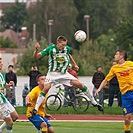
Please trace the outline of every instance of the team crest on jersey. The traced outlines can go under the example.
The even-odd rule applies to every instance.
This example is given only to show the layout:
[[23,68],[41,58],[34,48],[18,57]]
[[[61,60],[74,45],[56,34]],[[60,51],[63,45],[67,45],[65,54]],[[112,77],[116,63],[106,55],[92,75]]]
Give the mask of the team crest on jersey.
[[66,53],[60,53],[56,54],[56,60],[58,63],[62,63],[66,61],[65,60]]
[[128,76],[129,74],[129,70],[126,70],[119,72],[120,76]]

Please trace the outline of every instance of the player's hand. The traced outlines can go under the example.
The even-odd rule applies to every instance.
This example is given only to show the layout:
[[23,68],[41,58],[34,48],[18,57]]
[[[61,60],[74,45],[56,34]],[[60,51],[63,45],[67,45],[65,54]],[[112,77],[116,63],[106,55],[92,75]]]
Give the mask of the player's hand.
[[94,95],[95,96],[97,96],[100,91],[101,90],[97,89]]
[[26,106],[31,107],[34,105],[30,102],[28,102],[27,101]]
[[10,81],[9,84],[9,86],[14,86],[14,81]]
[[35,49],[38,50],[39,50],[40,46],[39,42],[38,41],[35,45]]
[[55,119],[51,116],[53,115],[47,114],[45,114],[45,116],[48,120],[53,119]]
[[75,70],[78,71],[79,69],[80,68],[76,65],[74,65]]

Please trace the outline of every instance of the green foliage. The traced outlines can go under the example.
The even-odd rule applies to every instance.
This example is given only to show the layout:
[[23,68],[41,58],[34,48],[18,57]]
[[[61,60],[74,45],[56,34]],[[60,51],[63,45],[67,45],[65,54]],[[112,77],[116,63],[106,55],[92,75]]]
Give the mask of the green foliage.
[[106,59],[105,53],[100,46],[97,41],[91,41],[88,43],[86,42],[81,44],[80,49],[79,51],[75,50],[73,50],[73,57],[77,63],[80,69],[79,70],[79,75],[85,76],[89,75],[93,75],[93,74],[95,71],[96,67],[100,65],[101,67],[102,65],[104,71],[106,67],[106,63],[107,57]]
[[38,1],[37,4],[29,8],[29,12],[30,16],[29,21],[29,30],[31,34],[32,32],[34,22],[35,23],[37,28],[36,29],[37,35],[37,39],[39,40],[41,36],[42,36],[48,39],[48,37],[49,31],[48,33],[49,28],[48,24],[48,20],[54,20],[52,27],[52,31],[51,29],[52,35],[52,42],[56,42],[55,41],[57,37],[57,36],[62,35],[66,36],[70,41],[75,30],[74,26],[76,17],[77,15],[77,11],[72,0],[65,0],[58,2],[54,0],[41,0],[43,1]]
[[1,18],[1,24],[3,28],[7,29],[11,28],[15,31],[18,32],[21,28],[27,19],[28,17],[28,13],[26,7],[26,5],[18,2],[15,3],[17,4],[10,6],[9,6],[3,9],[3,14],[4,14]]
[[116,34],[117,36],[116,41],[119,45],[119,48],[125,50],[129,53],[129,58],[133,60],[133,51],[132,53],[133,48],[132,50],[133,44],[133,29],[132,31],[133,27],[133,17],[127,18],[129,17],[124,17],[126,18],[122,18],[124,19],[118,23],[120,24],[116,27],[116,30],[115,28]]
[[[41,58],[37,60],[36,61],[33,57],[33,54],[35,49],[34,44],[35,46],[35,42],[30,42],[28,45],[27,49],[25,50],[22,56],[19,60],[19,64],[20,68],[18,72],[16,73],[19,75],[27,75],[27,74],[31,69],[32,65],[35,64],[38,66],[39,70],[42,74],[46,74],[47,73],[48,65],[47,57]],[[44,38],[42,38],[40,42],[41,47],[40,50],[42,50],[47,46],[46,39]]]
[[75,5],[78,11],[77,22],[77,28],[79,28],[85,30],[86,28],[86,23],[84,19],[84,15],[90,15],[89,24],[90,25],[89,28],[90,37],[91,39],[95,39],[99,36],[108,32],[108,30],[116,26],[120,20],[121,20],[122,16],[132,16],[132,0],[96,0],[74,0]]
[[14,42],[9,38],[4,39],[3,37],[0,37],[0,47],[3,48],[17,48],[18,47],[16,43]]

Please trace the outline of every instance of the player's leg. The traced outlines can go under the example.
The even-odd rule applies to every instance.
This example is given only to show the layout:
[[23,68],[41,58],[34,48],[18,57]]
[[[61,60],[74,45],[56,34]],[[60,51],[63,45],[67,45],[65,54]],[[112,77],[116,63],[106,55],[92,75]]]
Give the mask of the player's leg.
[[48,128],[48,133],[54,133],[54,128],[52,126]]
[[12,126],[13,126],[13,122],[11,117],[8,117],[3,120],[6,122],[6,133],[13,133]]
[[39,95],[36,102],[35,110],[38,111],[38,109],[43,101],[44,101],[45,97],[45,96],[48,92],[51,87],[51,83],[46,83],[48,84],[45,84],[43,89],[41,93]]
[[124,94],[122,94],[122,106],[124,117],[124,133],[131,133],[131,129],[130,125],[131,121],[131,114],[133,111],[133,91],[129,91]]
[[47,125],[48,131],[48,133],[54,133],[54,129],[51,124],[45,116],[44,118],[43,118]]
[[124,125],[124,133],[131,133],[131,129],[130,125],[131,119],[131,113],[124,115],[124,122],[125,120]]
[[42,119],[44,118],[42,117],[38,114],[35,115],[28,118],[31,123],[39,130],[41,129],[42,133],[47,133],[47,131],[48,131],[46,122]]
[[86,88],[88,87],[84,85],[78,80],[70,80],[70,83],[74,86],[82,90],[83,93],[84,91],[85,95],[87,95],[91,102],[92,102],[93,106],[99,107],[98,108],[99,111],[103,111],[103,107],[95,101],[94,97],[93,96],[90,92],[88,88]]

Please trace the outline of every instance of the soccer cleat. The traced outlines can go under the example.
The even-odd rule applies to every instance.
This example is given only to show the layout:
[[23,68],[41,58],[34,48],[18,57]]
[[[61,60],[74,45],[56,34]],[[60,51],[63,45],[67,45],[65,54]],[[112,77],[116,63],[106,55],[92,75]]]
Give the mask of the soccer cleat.
[[98,108],[98,110],[103,112],[104,110],[105,109],[101,106],[103,105],[100,105],[98,102],[95,106],[93,103],[93,106]]
[[30,111],[31,115],[34,116],[35,116],[37,112],[38,111],[34,109]]

